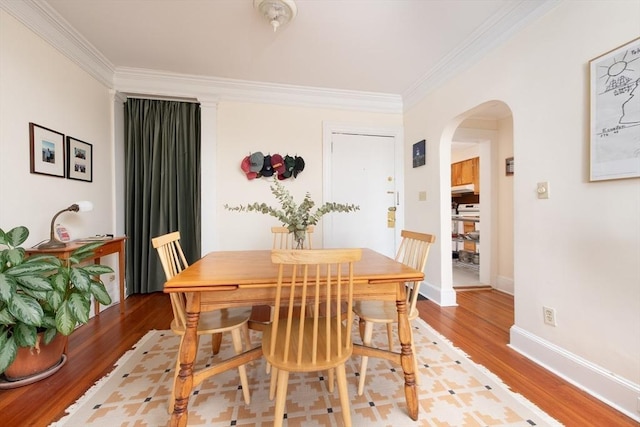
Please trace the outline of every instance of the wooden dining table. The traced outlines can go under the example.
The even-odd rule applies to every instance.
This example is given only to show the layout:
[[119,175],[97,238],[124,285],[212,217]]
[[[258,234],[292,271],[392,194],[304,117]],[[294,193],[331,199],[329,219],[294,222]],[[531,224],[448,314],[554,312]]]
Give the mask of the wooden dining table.
[[[188,417],[188,401],[193,388],[209,377],[262,357],[261,345],[211,366],[197,371],[193,369],[197,353],[197,328],[200,312],[222,308],[273,304],[278,276],[277,266],[271,262],[271,250],[248,250],[244,251],[223,251],[211,252],[166,282],[164,286],[164,293],[183,292],[187,294],[187,327],[182,339],[179,357],[180,369],[175,386],[175,405],[170,422],[170,426],[186,426]],[[409,418],[418,420],[418,400],[414,368],[414,356],[411,349],[410,326],[407,314],[405,282],[423,280],[423,273],[365,247],[362,251],[362,259],[354,265],[354,299],[365,300],[371,299],[396,301],[398,313],[398,332],[401,345],[400,352],[374,348],[354,343],[353,354],[381,358],[395,362],[401,366],[404,374],[404,391]]]

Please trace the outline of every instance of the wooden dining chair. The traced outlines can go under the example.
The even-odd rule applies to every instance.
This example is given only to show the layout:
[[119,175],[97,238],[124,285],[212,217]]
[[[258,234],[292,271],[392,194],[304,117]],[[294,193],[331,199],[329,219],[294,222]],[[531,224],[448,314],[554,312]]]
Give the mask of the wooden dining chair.
[[290,232],[288,228],[283,226],[275,226],[271,228],[273,236],[273,249],[312,249],[312,237],[314,230],[314,226],[308,226],[306,230],[304,245],[302,248],[297,248],[297,243],[294,237],[294,233]]
[[[282,426],[284,414],[289,372],[311,372],[335,369],[344,425],[351,426],[350,401],[347,391],[345,364],[352,354],[351,326],[353,319],[353,266],[361,257],[361,249],[323,249],[319,250],[272,250],[272,262],[278,265],[278,281],[274,303],[275,307],[288,306],[285,314],[276,309],[273,321],[264,331],[262,341],[262,348],[265,359],[272,367],[270,399],[276,394],[274,426]],[[349,309],[344,313],[334,308],[341,306],[345,301]],[[307,303],[296,304],[297,298]],[[325,303],[321,310],[321,302]],[[310,307],[311,313],[306,312]]]
[[[393,350],[393,327],[399,320],[395,301],[356,301],[354,305],[354,313],[359,317],[360,335],[365,345],[371,345],[374,323],[386,324],[389,350]],[[430,248],[435,241],[435,235],[402,230],[401,234],[402,240],[395,259],[400,262],[419,271],[424,271]],[[410,322],[420,316],[416,306],[421,282],[408,282],[406,285],[408,318]],[[358,390],[358,395],[362,395],[366,378],[366,372],[368,360],[368,356],[363,356],[361,362]],[[415,363],[416,382],[418,382],[417,359],[414,346],[412,329],[410,327],[411,337],[411,344]]]
[[[198,338],[202,335],[212,335],[212,354],[217,354],[217,344],[216,337],[225,332],[230,331],[234,350],[239,355],[243,350],[241,331],[244,334],[246,349],[251,347],[248,328],[248,322],[251,315],[251,307],[240,307],[201,312],[199,319],[197,333]],[[152,244],[157,250],[167,280],[172,278],[188,266],[186,259],[180,244],[180,232],[174,232],[150,239]],[[171,326],[171,331],[180,336],[185,334],[187,318],[186,307],[186,293],[170,293],[171,301],[174,316]],[[245,404],[250,404],[250,395],[245,366],[241,364],[238,368]],[[175,401],[175,382],[179,372],[179,357],[182,344],[182,339],[176,358],[176,363],[173,383],[169,405],[169,413],[173,412]]]

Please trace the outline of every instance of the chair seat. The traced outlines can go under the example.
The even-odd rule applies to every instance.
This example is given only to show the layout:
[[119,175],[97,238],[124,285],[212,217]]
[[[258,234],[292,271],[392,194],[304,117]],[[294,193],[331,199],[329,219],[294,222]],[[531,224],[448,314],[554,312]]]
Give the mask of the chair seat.
[[[214,311],[202,312],[199,319],[198,326],[198,334],[203,334],[220,333],[232,330],[248,322],[252,311],[252,307],[239,307],[237,308],[227,308]],[[175,319],[171,322],[171,330],[175,333],[180,335],[184,334],[185,329],[177,323]]]
[[[291,337],[291,343],[289,347],[288,361],[284,362],[284,345],[277,347],[274,354],[270,356],[269,351],[271,340],[271,332],[272,324],[268,325],[263,334],[262,348],[265,359],[274,367],[288,371],[295,372],[314,372],[332,368],[339,364],[345,363],[351,356],[353,348],[351,344],[348,347],[342,346],[342,354],[338,355],[338,347],[333,344],[330,352],[329,361],[325,360],[327,342],[324,331],[324,318],[318,318],[320,326],[318,333],[318,340],[317,359],[316,364],[312,363],[312,356],[313,352],[310,346],[304,349],[300,364],[296,360],[296,352],[299,346],[298,331],[300,320],[297,318],[292,320]],[[311,342],[310,334],[313,329],[313,317],[305,318],[305,343]],[[276,342],[283,342],[286,335],[286,322],[283,322],[278,325],[277,337]],[[332,320],[330,336],[335,337],[337,333],[337,329],[334,320]],[[341,333],[341,337],[347,337],[347,328],[343,325]]]
[[[355,301],[353,307],[354,313],[362,320],[370,322],[381,323],[395,323],[398,319],[398,315],[396,303],[392,301]],[[419,317],[419,313],[417,309],[413,309],[408,315],[408,319],[411,321]]]

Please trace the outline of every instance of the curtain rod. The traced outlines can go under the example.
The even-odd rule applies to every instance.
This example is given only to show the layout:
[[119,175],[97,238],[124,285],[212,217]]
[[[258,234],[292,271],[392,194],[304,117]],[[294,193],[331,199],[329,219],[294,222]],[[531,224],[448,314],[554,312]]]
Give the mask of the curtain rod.
[[152,95],[129,93],[125,93],[121,93],[128,98],[144,99],[155,100],[159,100],[181,102],[196,103],[200,102],[195,98],[180,97],[164,96]]

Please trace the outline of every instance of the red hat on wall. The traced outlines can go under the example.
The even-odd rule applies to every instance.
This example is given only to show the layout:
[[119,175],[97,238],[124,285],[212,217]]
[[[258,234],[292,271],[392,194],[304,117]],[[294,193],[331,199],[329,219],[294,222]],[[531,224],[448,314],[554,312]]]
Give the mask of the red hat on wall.
[[251,180],[256,178],[257,177],[257,173],[251,171],[251,163],[250,158],[251,157],[247,156],[242,160],[241,165],[242,172],[243,171],[246,175],[247,179]]

